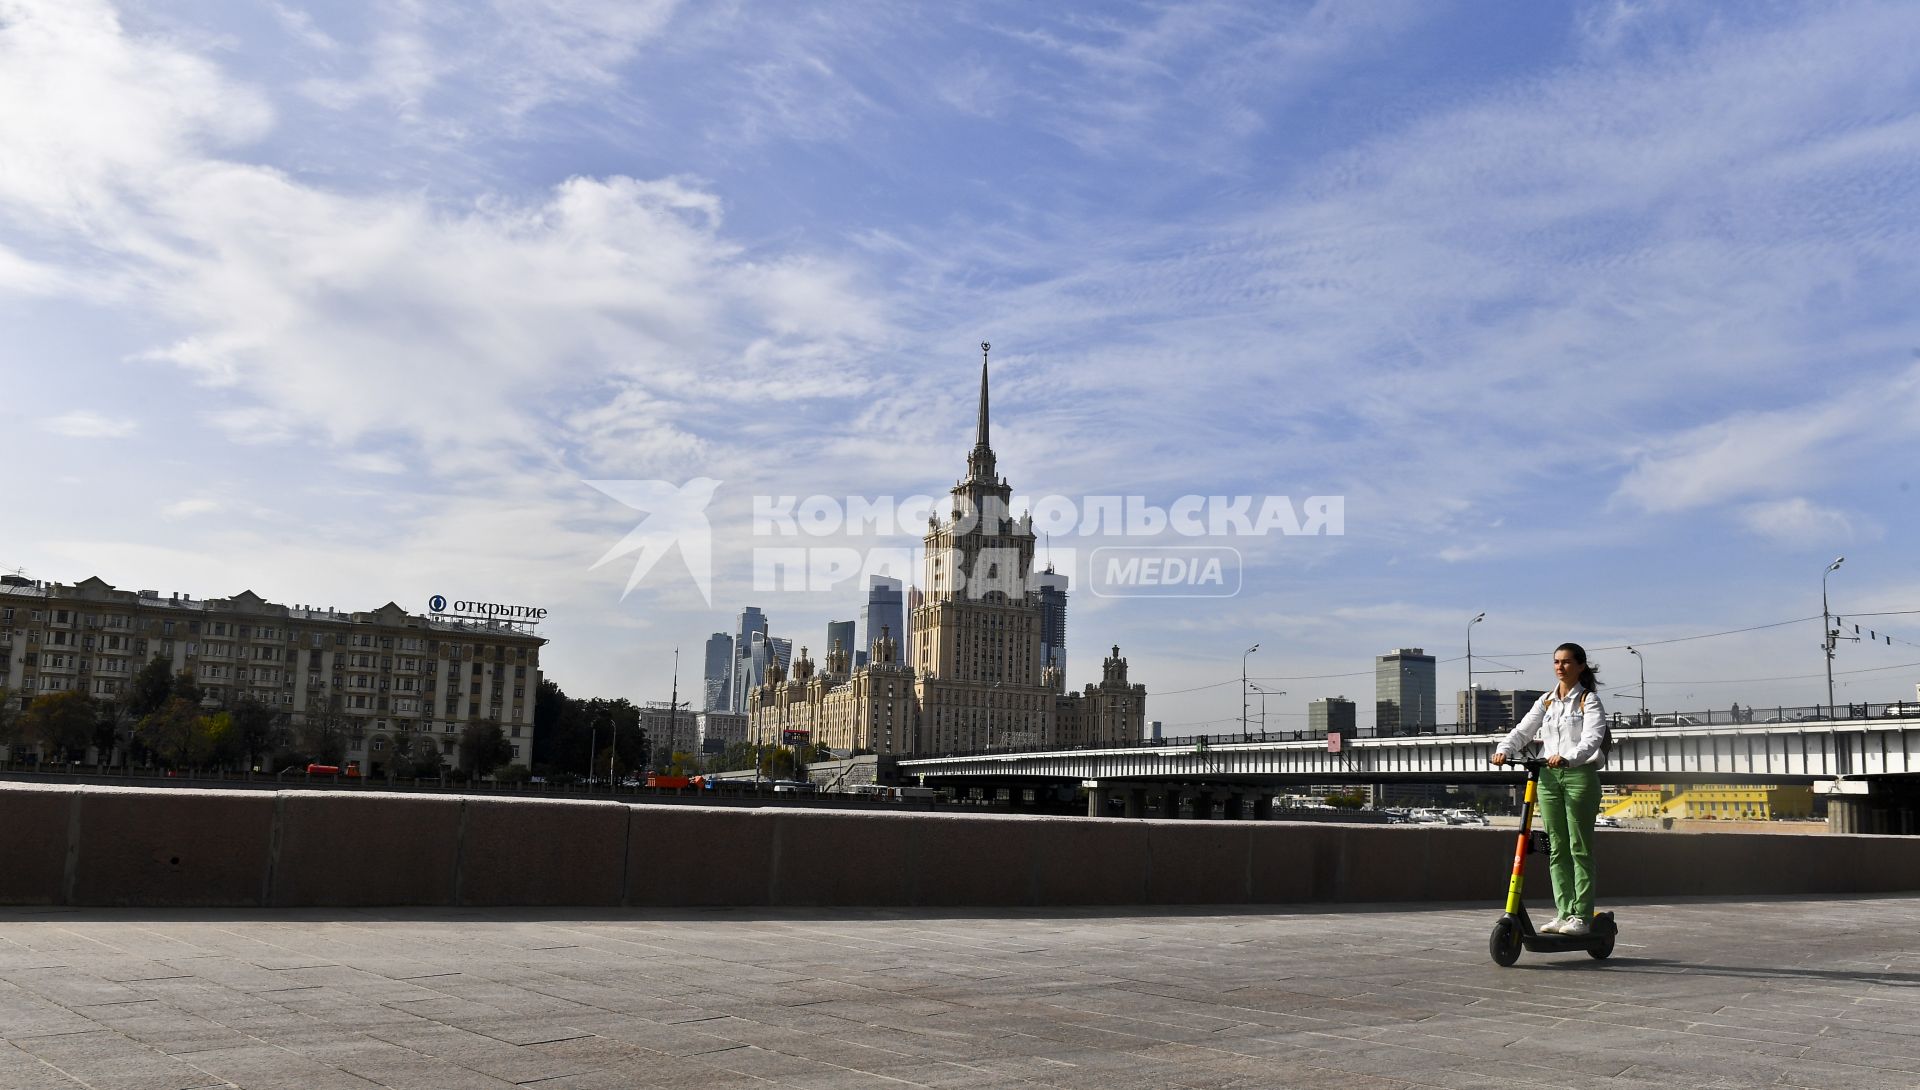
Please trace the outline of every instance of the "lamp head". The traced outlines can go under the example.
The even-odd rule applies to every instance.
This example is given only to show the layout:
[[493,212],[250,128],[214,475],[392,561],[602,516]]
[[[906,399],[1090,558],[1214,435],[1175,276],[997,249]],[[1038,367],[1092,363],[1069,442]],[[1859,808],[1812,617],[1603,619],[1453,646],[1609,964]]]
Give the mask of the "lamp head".
[[1482,611],[1473,618],[1469,623],[1470,626],[1483,621],[1486,615],[1484,611]]
[[1834,560],[1825,571],[1830,572],[1837,570],[1843,564],[1845,557],[1843,556]]

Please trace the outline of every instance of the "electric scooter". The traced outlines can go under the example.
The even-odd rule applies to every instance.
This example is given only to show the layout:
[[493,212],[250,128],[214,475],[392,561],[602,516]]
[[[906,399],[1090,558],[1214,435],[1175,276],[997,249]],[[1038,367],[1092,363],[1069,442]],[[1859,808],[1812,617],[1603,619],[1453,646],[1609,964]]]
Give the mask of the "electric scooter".
[[1544,853],[1550,849],[1547,832],[1531,830],[1541,769],[1547,766],[1544,759],[1532,758],[1521,762],[1527,771],[1523,809],[1505,911],[1494,926],[1489,939],[1489,952],[1494,962],[1503,967],[1512,966],[1518,959],[1522,948],[1538,953],[1559,953],[1584,951],[1597,960],[1608,958],[1613,951],[1618,931],[1612,912],[1599,912],[1591,919],[1589,933],[1584,936],[1566,936],[1536,932],[1522,901],[1525,856],[1536,851]]

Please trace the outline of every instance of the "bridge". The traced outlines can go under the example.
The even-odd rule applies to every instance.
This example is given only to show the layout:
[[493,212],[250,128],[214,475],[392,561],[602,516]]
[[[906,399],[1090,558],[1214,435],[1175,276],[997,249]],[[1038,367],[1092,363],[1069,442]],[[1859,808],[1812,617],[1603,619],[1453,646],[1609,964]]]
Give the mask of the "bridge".
[[[1104,813],[1108,792],[1117,792],[1129,817],[1144,813],[1144,792],[1190,792],[1223,800],[1231,817],[1250,803],[1255,817],[1265,817],[1271,788],[1289,784],[1394,783],[1513,785],[1516,774],[1488,763],[1500,733],[1346,738],[1336,752],[1324,738],[1286,741],[1171,741],[1128,746],[1036,752],[1002,752],[901,760],[900,772],[928,785],[1024,791],[1086,786],[1090,813]],[[1769,724],[1739,723],[1616,729],[1603,781],[1613,783],[1809,783],[1829,796],[1830,822],[1837,831],[1914,832],[1920,773],[1920,711],[1906,716]]]

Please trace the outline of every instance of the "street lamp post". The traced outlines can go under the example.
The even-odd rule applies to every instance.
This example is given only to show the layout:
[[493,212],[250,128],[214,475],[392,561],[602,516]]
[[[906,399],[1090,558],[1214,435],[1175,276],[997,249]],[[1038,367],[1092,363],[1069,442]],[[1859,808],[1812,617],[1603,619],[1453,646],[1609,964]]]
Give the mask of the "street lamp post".
[[1483,621],[1486,615],[1483,610],[1469,621],[1466,629],[1467,665],[1467,696],[1469,704],[1468,734],[1477,733],[1477,694],[1474,690],[1473,677],[1473,663],[1471,645],[1471,634],[1473,626]]
[[1261,719],[1263,739],[1266,737],[1267,727],[1265,716],[1265,697],[1271,695],[1277,696],[1286,695],[1286,691],[1274,690],[1268,690],[1256,684],[1252,684],[1251,689],[1262,697]]
[[1247,714],[1249,702],[1248,695],[1247,661],[1249,656],[1260,648],[1257,642],[1243,653],[1243,663],[1242,684],[1243,692],[1242,725],[1243,741],[1250,740],[1247,722]]
[[1640,710],[1639,715],[1640,725],[1645,726],[1647,722],[1646,717],[1645,690],[1644,659],[1641,653],[1634,647],[1630,645],[1625,648],[1629,653],[1635,656],[1639,670],[1639,696]]
[[1823,641],[1828,693],[1827,719],[1832,720],[1834,713],[1834,702],[1832,666],[1838,632],[1831,623],[1828,601],[1827,577],[1844,563],[1845,556],[1834,559],[1823,572],[1822,583],[1823,627]]

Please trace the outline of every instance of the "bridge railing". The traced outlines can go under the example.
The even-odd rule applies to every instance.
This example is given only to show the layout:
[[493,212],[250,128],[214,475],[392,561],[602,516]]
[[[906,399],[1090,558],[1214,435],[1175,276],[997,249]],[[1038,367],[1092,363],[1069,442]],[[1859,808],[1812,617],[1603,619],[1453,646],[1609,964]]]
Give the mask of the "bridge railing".
[[[1610,710],[1608,718],[1615,731],[1663,727],[1764,725],[1881,719],[1920,719],[1920,701],[1911,700],[1880,703],[1837,703],[1830,709],[1825,704],[1761,707],[1733,702],[1726,707],[1667,711]],[[954,751],[921,755],[928,758],[976,756],[983,752],[989,754],[1057,753],[1081,750],[1104,750],[1171,745],[1219,745],[1243,743],[1320,741],[1327,732],[1300,729],[1278,730],[1248,730],[1165,737],[1159,741],[1143,739],[1075,745],[995,745],[983,751]],[[1349,737],[1368,738],[1502,734],[1512,729],[1513,723],[1504,719],[1494,722],[1481,721],[1475,728],[1460,724],[1442,724],[1422,729],[1359,733]]]

